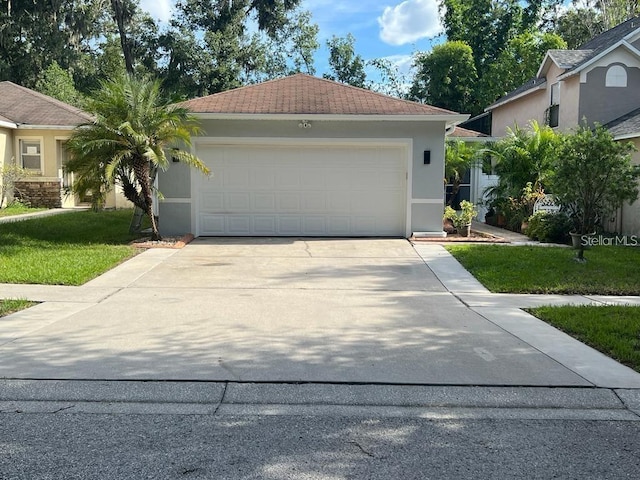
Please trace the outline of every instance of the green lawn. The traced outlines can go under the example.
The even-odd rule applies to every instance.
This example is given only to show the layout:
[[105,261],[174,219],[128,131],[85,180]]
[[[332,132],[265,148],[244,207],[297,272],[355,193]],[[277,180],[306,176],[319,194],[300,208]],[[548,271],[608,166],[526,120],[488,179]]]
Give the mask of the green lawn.
[[471,245],[452,245],[445,248],[485,286],[493,292],[514,293],[581,294],[620,295],[640,295],[640,248],[628,247],[598,246],[585,251],[587,262],[583,264],[573,261],[576,252],[570,248],[525,246]]
[[27,207],[19,203],[15,203],[5,207],[7,208],[0,209],[0,218],[5,217],[17,215],[42,211],[47,210],[44,208],[33,208]]
[[135,255],[137,250],[128,243],[137,237],[129,234],[128,229],[132,213],[131,209],[116,211],[94,212],[90,211],[72,212],[53,216],[6,224],[0,224],[0,283],[23,283],[69,285],[80,285],[110,269],[125,260]]
[[12,299],[2,300],[0,298],[0,317],[6,316],[10,314],[27,308],[35,304],[36,303],[25,300],[16,300]]
[[543,307],[526,310],[537,317],[574,337],[616,360],[640,372],[640,307],[616,306],[561,306],[559,307]]

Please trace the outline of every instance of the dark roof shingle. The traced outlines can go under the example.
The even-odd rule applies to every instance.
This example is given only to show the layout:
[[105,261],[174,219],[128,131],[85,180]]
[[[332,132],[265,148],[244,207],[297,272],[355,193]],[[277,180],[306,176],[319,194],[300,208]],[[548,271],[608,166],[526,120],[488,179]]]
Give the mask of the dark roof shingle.
[[290,76],[186,101],[181,104],[196,113],[239,114],[277,114],[373,115],[446,115],[456,113],[444,109],[391,97],[375,92],[304,74],[297,74]]
[[604,125],[614,137],[635,135],[640,136],[640,107]]
[[47,126],[75,126],[92,121],[92,117],[88,114],[77,108],[55,99],[8,81],[2,81],[0,85],[0,116],[18,125]]

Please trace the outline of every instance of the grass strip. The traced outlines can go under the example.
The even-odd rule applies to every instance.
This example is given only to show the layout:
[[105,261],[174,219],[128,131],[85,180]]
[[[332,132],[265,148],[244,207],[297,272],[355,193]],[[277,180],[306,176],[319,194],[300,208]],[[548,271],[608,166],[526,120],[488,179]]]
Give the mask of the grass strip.
[[19,283],[65,285],[80,285],[101,274],[137,253],[136,248],[128,244],[138,236],[129,234],[128,229],[132,214],[131,210],[97,212],[81,211],[5,224],[0,224],[0,283]]
[[623,295],[640,295],[640,248],[619,246],[600,246],[591,248],[585,252],[586,263],[582,264],[574,261],[575,251],[569,248],[533,246],[473,245],[448,245],[445,248],[490,291],[498,293],[568,294]]
[[630,306],[573,306],[541,307],[527,310],[528,312],[621,363],[640,372],[640,307]]
[[4,300],[0,300],[0,317],[3,317],[35,305],[35,302],[31,302],[26,300],[16,299],[6,299]]

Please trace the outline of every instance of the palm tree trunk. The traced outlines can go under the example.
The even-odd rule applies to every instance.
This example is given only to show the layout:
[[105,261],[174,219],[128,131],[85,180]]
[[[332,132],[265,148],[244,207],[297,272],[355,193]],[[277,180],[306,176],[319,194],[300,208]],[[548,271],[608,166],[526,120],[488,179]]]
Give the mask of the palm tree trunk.
[[140,192],[144,202],[143,209],[150,219],[152,231],[151,240],[162,240],[158,230],[158,226],[153,212],[152,203],[153,202],[152,195],[151,180],[150,176],[151,170],[150,164],[148,160],[142,158],[135,161],[134,166],[134,172],[136,179],[140,186],[142,192]]

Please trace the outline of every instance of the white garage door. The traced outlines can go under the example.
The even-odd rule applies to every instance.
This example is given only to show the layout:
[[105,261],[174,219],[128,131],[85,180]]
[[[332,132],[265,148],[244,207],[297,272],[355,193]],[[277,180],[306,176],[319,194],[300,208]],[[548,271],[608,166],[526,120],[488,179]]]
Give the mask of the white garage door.
[[194,190],[199,235],[208,236],[405,236],[407,167],[406,152],[402,147],[324,146],[250,146],[200,145],[196,153],[211,169],[213,176],[208,179],[199,175]]

